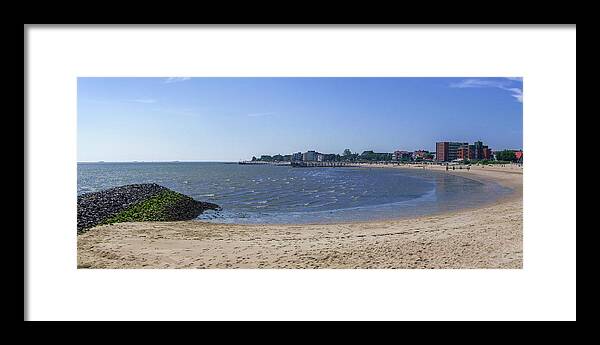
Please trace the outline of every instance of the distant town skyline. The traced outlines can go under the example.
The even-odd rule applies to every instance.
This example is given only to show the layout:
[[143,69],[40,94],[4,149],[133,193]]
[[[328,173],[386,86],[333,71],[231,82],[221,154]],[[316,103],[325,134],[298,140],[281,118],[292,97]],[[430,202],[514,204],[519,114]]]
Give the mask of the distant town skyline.
[[357,153],[365,151],[385,152],[426,150],[436,152],[436,142],[473,142],[481,140],[493,150],[522,149],[523,137],[522,121],[523,81],[520,77],[486,78],[201,78],[180,77],[158,78],[87,78],[78,78],[78,161],[238,161],[261,155],[283,155],[312,150],[321,152],[342,154],[345,148]]

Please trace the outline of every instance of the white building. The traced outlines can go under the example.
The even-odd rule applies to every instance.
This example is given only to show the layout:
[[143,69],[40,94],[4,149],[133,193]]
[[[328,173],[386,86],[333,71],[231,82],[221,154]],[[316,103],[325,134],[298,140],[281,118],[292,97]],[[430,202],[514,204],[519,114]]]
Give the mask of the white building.
[[314,151],[308,151],[302,154],[303,157],[302,160],[305,161],[317,161],[317,157],[319,154],[318,152]]

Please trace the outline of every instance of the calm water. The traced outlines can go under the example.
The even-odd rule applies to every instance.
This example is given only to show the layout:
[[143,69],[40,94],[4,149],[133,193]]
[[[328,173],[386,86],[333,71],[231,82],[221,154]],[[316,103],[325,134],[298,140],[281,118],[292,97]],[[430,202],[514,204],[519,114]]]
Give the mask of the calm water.
[[78,163],[78,194],[95,191],[126,184],[154,182],[199,200],[213,202],[223,207],[222,211],[210,211],[199,216],[200,220],[224,223],[303,223],[355,221],[398,218],[435,213],[477,206],[482,203],[489,203],[511,191],[494,183],[485,183],[440,172],[421,170],[366,168],[298,168],[264,165],[256,166],[220,163]]

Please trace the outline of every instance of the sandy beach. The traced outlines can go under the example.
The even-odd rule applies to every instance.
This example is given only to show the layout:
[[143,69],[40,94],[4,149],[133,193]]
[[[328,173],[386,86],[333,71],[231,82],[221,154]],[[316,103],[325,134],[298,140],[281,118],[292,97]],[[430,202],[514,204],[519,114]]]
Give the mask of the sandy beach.
[[[510,195],[483,207],[448,213],[387,221],[334,224],[284,225],[237,225],[208,223],[198,221],[122,223],[97,227],[77,236],[77,268],[523,268],[523,243],[522,168],[514,166],[472,166],[470,170],[451,170],[446,173],[477,179],[494,181],[515,191]],[[423,169],[415,166],[381,166],[382,168]],[[441,166],[426,166],[430,170],[446,170]]]

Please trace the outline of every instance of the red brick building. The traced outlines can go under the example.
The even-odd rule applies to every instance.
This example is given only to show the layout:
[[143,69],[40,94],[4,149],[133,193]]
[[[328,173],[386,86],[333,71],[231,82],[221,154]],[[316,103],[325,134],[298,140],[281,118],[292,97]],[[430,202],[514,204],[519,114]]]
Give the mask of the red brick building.
[[492,150],[485,146],[485,148],[483,150],[483,159],[488,160],[492,159],[493,157]]
[[424,160],[428,160],[432,159],[434,155],[428,151],[426,150],[415,150],[413,154],[413,158],[416,159]]
[[436,142],[436,160],[441,162],[445,162],[454,160],[458,158],[458,150],[464,145],[468,145],[468,143],[452,142]]
[[521,159],[522,161],[523,155],[523,151],[519,150],[520,151],[515,151],[515,158],[520,161]]
[[396,150],[392,155],[392,160],[398,160],[396,161],[405,160],[412,160],[413,156],[412,152],[404,151],[400,150]]
[[452,161],[457,159],[464,160],[475,160],[492,159],[492,151],[480,141],[476,141],[472,146],[467,143],[449,142],[436,142],[436,160],[443,162]]

